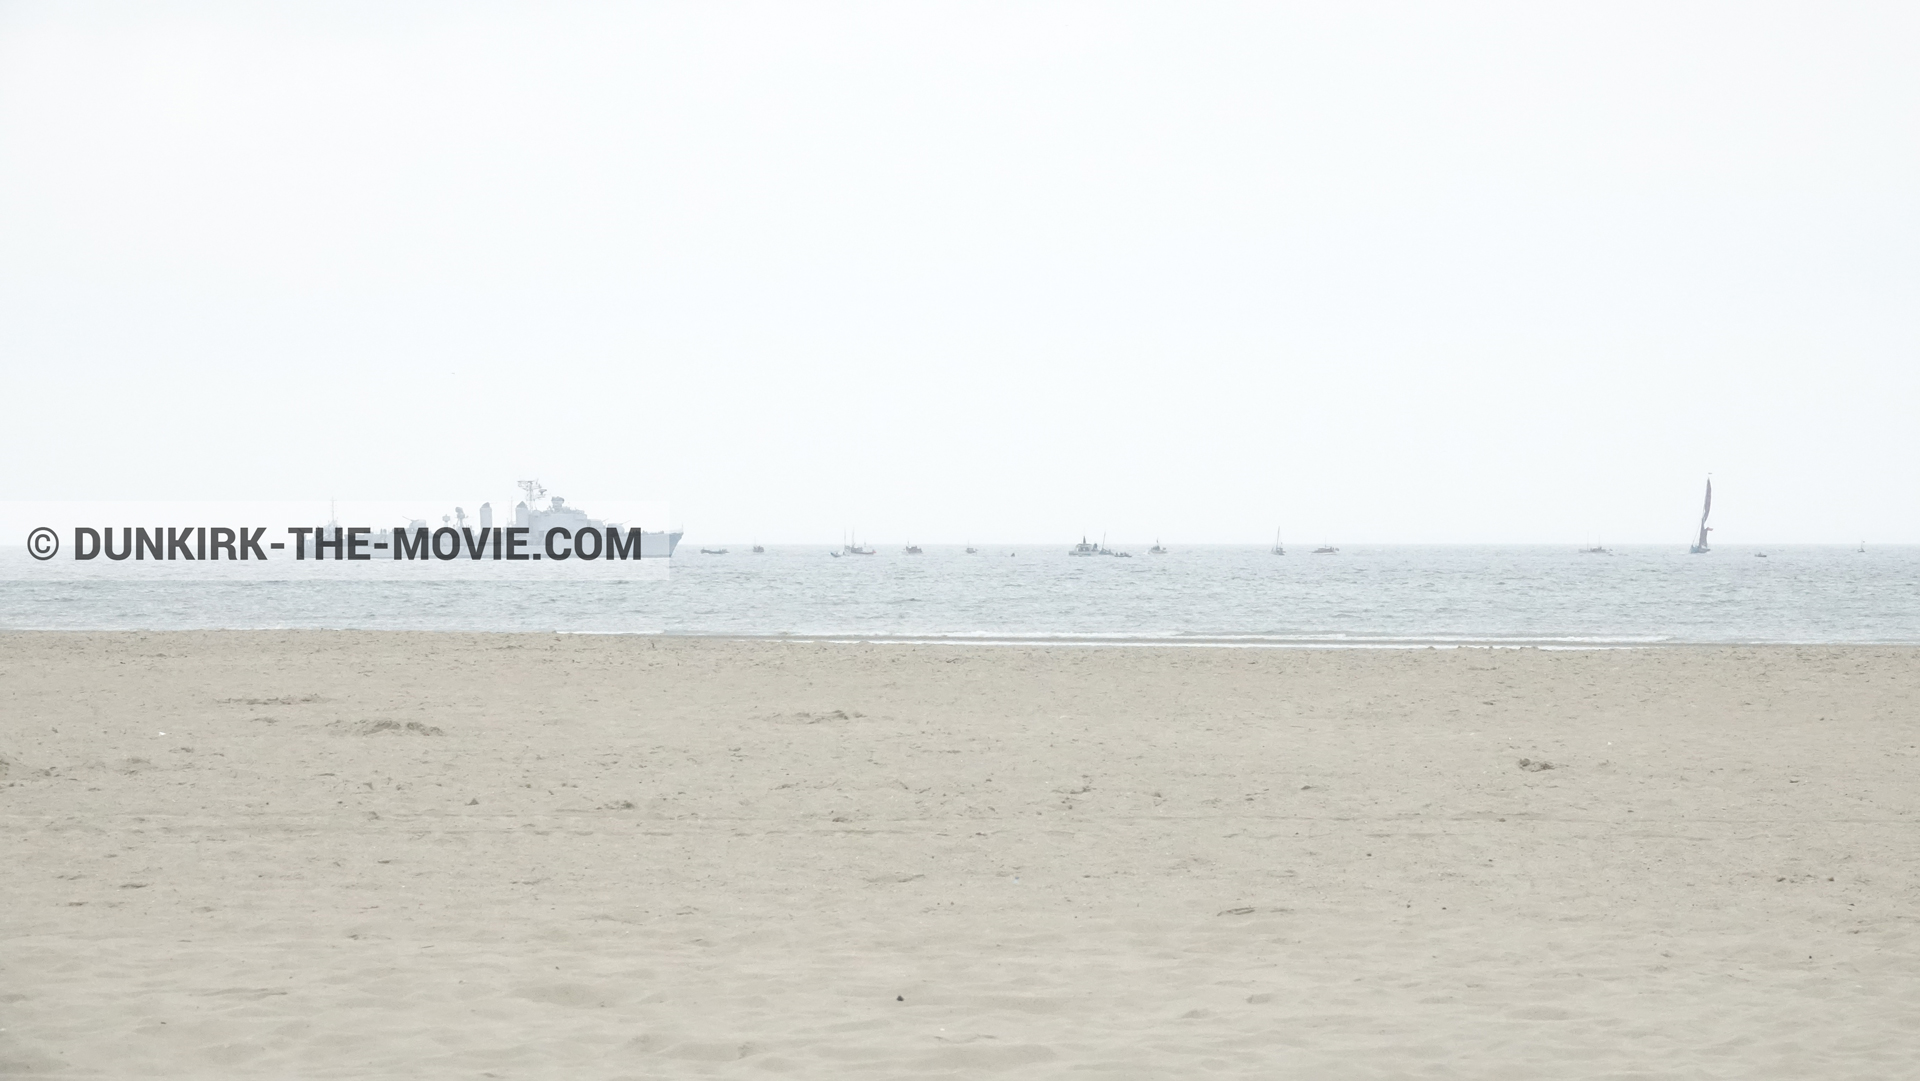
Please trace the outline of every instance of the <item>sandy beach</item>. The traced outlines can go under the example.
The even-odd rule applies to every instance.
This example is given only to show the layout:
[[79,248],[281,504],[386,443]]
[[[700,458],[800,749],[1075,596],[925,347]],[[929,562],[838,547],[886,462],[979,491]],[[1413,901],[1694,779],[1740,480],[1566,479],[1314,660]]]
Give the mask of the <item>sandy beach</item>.
[[1662,648],[1622,651],[985,647],[533,635],[236,632],[0,635],[0,813],[4,813],[0,1073],[33,1077],[1272,1077],[1353,1078],[1896,1077],[1920,1062],[1920,651],[1901,648]]

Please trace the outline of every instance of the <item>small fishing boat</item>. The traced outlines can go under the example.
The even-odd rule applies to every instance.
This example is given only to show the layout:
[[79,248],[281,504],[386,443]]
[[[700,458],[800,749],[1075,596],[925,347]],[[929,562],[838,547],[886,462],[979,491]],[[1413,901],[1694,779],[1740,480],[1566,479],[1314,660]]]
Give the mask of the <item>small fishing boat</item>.
[[1269,554],[1283,557],[1286,553],[1283,545],[1281,541],[1281,530],[1277,527],[1276,532],[1275,540]]
[[1322,546],[1313,550],[1313,554],[1338,554],[1339,548],[1332,546]]
[[1168,554],[1168,550],[1161,545],[1157,538],[1154,544],[1148,551],[1149,555],[1161,555]]
[[978,549],[970,544],[965,549],[965,553],[970,555],[978,553]]
[[1083,534],[1083,540],[1067,552],[1071,556],[1093,556],[1101,554],[1100,546],[1088,542]]
[[876,554],[876,550],[870,547],[863,548],[857,544],[857,539],[850,533],[847,539],[838,555],[855,555],[870,556]]
[[904,548],[904,554],[911,555],[919,555],[923,554],[923,549],[915,545],[909,545]]
[[1711,507],[1711,481],[1710,476],[1706,483],[1705,496],[1697,540],[1690,548],[1690,554],[1701,554],[1710,551],[1708,543],[1708,534],[1713,529],[1706,524]]
[[703,548],[699,551],[704,555],[723,555],[728,554],[728,549],[724,548],[715,549]]
[[757,543],[752,546],[751,551],[754,554],[765,554],[765,548]]

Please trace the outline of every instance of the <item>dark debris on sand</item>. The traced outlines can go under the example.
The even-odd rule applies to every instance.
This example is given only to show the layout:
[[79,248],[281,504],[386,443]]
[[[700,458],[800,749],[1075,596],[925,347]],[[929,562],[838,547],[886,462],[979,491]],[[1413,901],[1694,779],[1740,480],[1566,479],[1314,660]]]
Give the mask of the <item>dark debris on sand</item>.
[[374,735],[387,732],[415,734],[425,736],[442,736],[446,733],[442,728],[415,721],[402,722],[390,720],[360,722],[351,729],[355,735]]

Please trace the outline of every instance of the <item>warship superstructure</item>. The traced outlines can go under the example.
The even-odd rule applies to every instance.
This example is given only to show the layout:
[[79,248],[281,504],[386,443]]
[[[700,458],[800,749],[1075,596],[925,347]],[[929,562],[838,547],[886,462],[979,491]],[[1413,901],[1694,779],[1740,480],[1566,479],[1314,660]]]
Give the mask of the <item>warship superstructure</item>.
[[[539,500],[549,494],[538,480],[520,481],[518,485],[527,496],[514,506],[512,526],[530,528],[530,537],[544,537],[549,528],[563,527],[574,533],[583,529],[600,530],[610,525],[621,530],[640,523],[608,522],[592,518],[582,509],[567,505],[562,497],[554,495],[546,507],[538,507]],[[643,531],[641,557],[646,558],[670,558],[684,533],[677,531]],[[491,508],[483,508],[483,513],[489,512]]]

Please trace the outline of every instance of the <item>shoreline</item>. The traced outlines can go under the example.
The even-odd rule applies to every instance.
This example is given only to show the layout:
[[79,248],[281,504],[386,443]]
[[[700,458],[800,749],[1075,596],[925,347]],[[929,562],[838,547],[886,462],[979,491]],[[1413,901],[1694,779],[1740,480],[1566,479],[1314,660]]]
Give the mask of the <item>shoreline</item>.
[[996,634],[863,634],[852,632],[771,632],[761,633],[551,629],[547,630],[280,626],[276,627],[116,628],[0,628],[0,637],[46,635],[237,635],[260,634],[578,637],[661,641],[873,645],[1020,647],[1333,650],[1455,650],[1460,649],[1565,651],[1677,649],[1920,649],[1920,641],[1894,640],[1833,641],[1815,640],[1649,640],[1647,636],[1420,636],[1262,635]]

